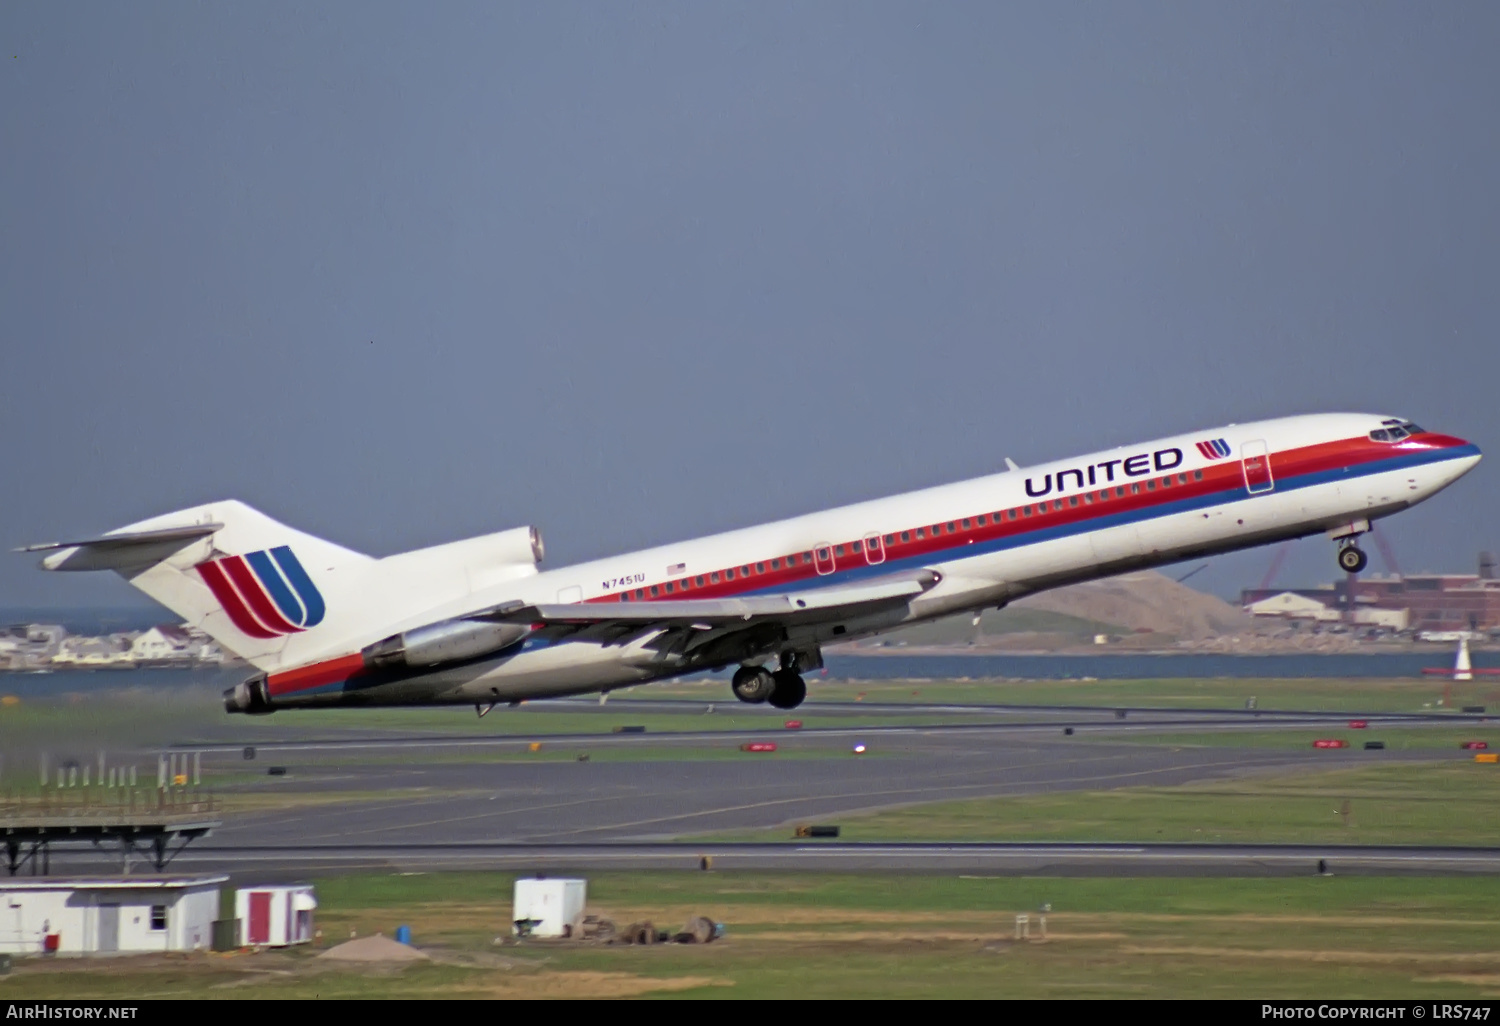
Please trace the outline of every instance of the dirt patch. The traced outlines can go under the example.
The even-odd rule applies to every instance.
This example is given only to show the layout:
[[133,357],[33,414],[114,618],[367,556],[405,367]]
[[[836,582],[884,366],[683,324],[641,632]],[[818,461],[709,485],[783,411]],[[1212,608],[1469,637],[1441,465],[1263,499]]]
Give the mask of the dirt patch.
[[488,980],[479,988],[445,986],[444,993],[451,996],[529,999],[560,998],[622,998],[657,992],[674,992],[714,986],[733,986],[732,980],[701,976],[649,977],[626,973],[582,971],[578,972],[546,972]]
[[323,959],[365,963],[400,963],[430,960],[430,956],[415,948],[378,934],[348,941],[320,953],[317,957]]

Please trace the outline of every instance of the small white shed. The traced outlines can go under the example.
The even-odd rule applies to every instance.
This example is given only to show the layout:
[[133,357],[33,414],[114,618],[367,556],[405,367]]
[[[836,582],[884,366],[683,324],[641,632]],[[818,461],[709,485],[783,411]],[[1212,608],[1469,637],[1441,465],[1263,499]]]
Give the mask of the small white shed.
[[213,923],[219,912],[219,885],[228,881],[226,876],[127,876],[119,877],[0,879],[0,952],[15,954],[102,954],[200,950],[211,947]]
[[586,881],[582,879],[552,878],[517,878],[514,886],[513,931],[516,935],[539,937],[564,937],[570,934],[573,923],[583,914],[586,902]]
[[235,914],[239,924],[239,943],[243,946],[262,946],[277,947],[310,942],[313,937],[313,911],[317,906],[312,885],[306,884],[250,886],[236,890]]

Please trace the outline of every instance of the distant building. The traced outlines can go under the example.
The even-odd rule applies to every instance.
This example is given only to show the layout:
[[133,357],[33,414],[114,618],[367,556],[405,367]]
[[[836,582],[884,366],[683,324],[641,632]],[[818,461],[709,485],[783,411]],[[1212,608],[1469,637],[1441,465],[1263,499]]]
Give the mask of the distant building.
[[212,942],[212,925],[220,909],[219,885],[227,881],[227,876],[175,876],[121,877],[64,878],[11,878],[0,880],[0,898],[9,915],[0,934],[0,952],[24,955],[50,953],[98,954],[206,950]]
[[1241,605],[1256,615],[1315,620],[1341,620],[1402,630],[1410,629],[1422,631],[1489,630],[1500,628],[1500,580],[1495,577],[1495,563],[1488,553],[1481,553],[1478,574],[1367,575],[1310,589],[1275,590],[1247,589],[1242,592]]
[[185,662],[194,659],[200,646],[184,627],[164,624],[155,626],[136,636],[131,643],[129,653],[132,660],[138,663],[155,662]]

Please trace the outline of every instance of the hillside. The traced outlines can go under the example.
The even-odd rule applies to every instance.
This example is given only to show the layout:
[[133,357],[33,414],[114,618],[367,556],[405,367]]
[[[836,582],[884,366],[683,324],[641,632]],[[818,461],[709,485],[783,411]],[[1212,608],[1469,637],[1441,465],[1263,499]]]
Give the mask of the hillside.
[[880,639],[890,645],[959,645],[1047,647],[1091,642],[1095,634],[1132,637],[1155,644],[1177,641],[1200,641],[1225,635],[1254,633],[1254,618],[1218,598],[1197,591],[1159,573],[1147,571],[1063,588],[1028,597],[1002,610],[986,610],[977,629],[969,616],[960,616],[895,632]]

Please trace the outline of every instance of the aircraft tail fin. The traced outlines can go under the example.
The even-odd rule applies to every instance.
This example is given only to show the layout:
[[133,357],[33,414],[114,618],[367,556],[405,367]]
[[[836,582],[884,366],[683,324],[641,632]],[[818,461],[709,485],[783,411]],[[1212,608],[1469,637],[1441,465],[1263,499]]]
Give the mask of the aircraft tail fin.
[[333,607],[349,610],[366,584],[375,559],[286,526],[238,501],[229,499],[144,520],[93,539],[29,546],[25,551],[47,552],[40,565],[47,570],[112,570],[230,650],[264,671],[299,664],[344,634],[348,618]]

